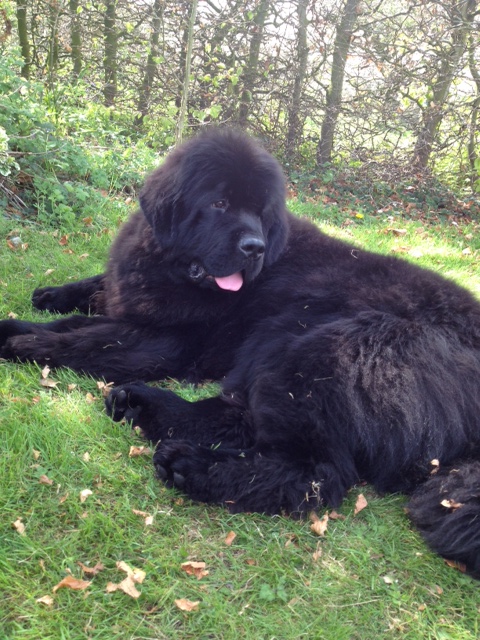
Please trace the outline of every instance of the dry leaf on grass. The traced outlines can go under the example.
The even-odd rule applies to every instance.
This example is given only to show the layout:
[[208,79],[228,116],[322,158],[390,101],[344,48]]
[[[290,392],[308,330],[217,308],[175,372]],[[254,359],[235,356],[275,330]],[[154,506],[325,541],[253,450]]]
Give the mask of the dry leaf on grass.
[[230,531],[227,535],[224,542],[227,546],[231,546],[236,537],[236,533],[234,531]]
[[203,562],[188,561],[181,564],[181,569],[189,575],[193,575],[199,580],[209,574],[209,571],[205,569],[207,563]]
[[320,519],[313,511],[310,516],[310,520],[312,521],[311,528],[312,532],[319,536],[324,536],[328,526],[328,522],[329,518],[328,512],[326,513]]
[[140,516],[144,518],[144,523],[147,527],[153,524],[153,516],[150,514],[146,512],[134,509],[132,509],[132,512],[136,515]]
[[17,518],[17,520],[16,521],[12,523],[12,527],[21,535],[25,535],[25,526],[21,518]]
[[118,590],[120,590],[131,597],[137,599],[141,594],[136,587],[133,579],[131,576],[127,576],[123,581],[117,584],[110,582],[107,585],[106,589],[107,593],[112,593]]
[[460,562],[455,561],[446,559],[444,559],[444,561],[447,565],[448,566],[457,570],[463,573],[466,573],[466,565]]
[[54,602],[54,599],[49,595],[47,595],[36,599],[36,602],[39,603],[43,604],[47,606],[52,606]]
[[115,564],[119,570],[123,571],[137,583],[143,583],[146,576],[146,574],[143,570],[136,568],[131,568],[128,564],[123,561],[120,561]]
[[80,497],[80,502],[83,503],[86,501],[89,496],[93,495],[93,491],[92,491],[89,489],[85,489],[81,491],[79,495]]
[[102,381],[97,381],[97,384],[96,382],[97,387],[101,392],[103,397],[105,398],[109,395],[112,388],[114,384],[113,382],[107,383],[106,383]]
[[356,505],[355,503],[354,515],[356,515],[368,506],[368,503],[366,499],[363,494],[359,494],[357,498]]
[[41,452],[37,450],[33,449],[32,451],[34,460],[37,461],[38,461],[41,456]]
[[92,581],[87,581],[80,579],[75,578],[69,574],[55,586],[54,585],[53,590],[54,594],[58,589],[63,588],[68,588],[74,590],[83,590],[89,587]]
[[53,485],[53,481],[44,474],[40,476],[39,481],[40,484],[49,485],[49,486]]
[[79,561],[77,563],[85,574],[93,576],[97,575],[100,571],[104,570],[105,566],[101,563],[97,563],[94,567],[90,567],[86,565]]
[[137,589],[135,585],[137,583],[142,583],[145,578],[146,574],[145,572],[139,569],[135,568],[132,569],[128,564],[120,560],[116,565],[118,569],[127,573],[127,576],[124,580],[117,584],[112,582],[108,583],[106,589],[107,593],[111,593],[120,590],[134,599],[138,598],[141,594]]
[[186,599],[178,599],[174,601],[177,608],[183,611],[189,612],[194,611],[198,609],[200,603],[199,601],[195,601],[193,602]]
[[146,455],[148,456],[152,454],[152,450],[148,447],[144,446],[131,446],[129,452],[129,457],[135,457],[139,456]]

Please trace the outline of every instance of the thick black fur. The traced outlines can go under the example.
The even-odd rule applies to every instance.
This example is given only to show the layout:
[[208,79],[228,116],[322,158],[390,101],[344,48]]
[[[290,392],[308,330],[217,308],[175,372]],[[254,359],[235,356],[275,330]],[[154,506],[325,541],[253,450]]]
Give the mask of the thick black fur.
[[[0,323],[1,355],[5,358],[73,368],[120,384],[107,399],[107,410],[114,420],[126,419],[141,427],[147,438],[159,443],[153,460],[160,478],[198,500],[226,504],[230,510],[299,514],[323,506],[338,507],[348,489],[359,480],[369,481],[380,491],[414,492],[409,514],[436,551],[467,564],[469,572],[480,573],[480,462],[480,397],[480,306],[470,293],[435,274],[393,257],[371,254],[323,234],[309,222],[295,218],[285,210],[283,174],[273,158],[249,138],[233,131],[212,131],[178,147],[148,179],[140,197],[141,209],[125,224],[113,246],[105,274],[76,283],[36,290],[32,299],[36,308],[67,313],[77,310],[97,315],[76,315],[39,325],[10,319]],[[222,395],[192,404],[167,391],[128,381],[161,379],[169,375],[190,380],[223,379]]]

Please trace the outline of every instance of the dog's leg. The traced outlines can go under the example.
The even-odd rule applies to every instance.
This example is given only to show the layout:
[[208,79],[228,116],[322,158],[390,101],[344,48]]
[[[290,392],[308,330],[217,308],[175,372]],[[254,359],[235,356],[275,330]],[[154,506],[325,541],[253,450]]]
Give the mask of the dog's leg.
[[[0,357],[13,360],[36,362],[40,365],[48,364],[51,368],[63,366],[100,378],[104,378],[109,382],[121,383],[136,379],[149,380],[159,379],[169,376],[182,376],[187,368],[187,357],[188,347],[182,331],[168,330],[159,335],[153,334],[147,330],[100,316],[89,317],[73,316],[44,325],[29,325],[20,321],[5,321],[0,324],[0,345],[3,332],[3,344],[0,348]],[[19,322],[13,328],[7,322]]]
[[34,307],[40,310],[65,314],[77,310],[82,313],[103,313],[103,302],[104,274],[84,279],[76,282],[68,283],[62,286],[54,287],[53,286],[35,289],[32,296],[32,303]]
[[172,392],[135,383],[114,388],[106,400],[106,410],[114,421],[126,420],[134,426],[139,426],[145,437],[154,442],[169,439],[186,439],[193,443],[215,446],[243,448],[251,446],[253,442],[252,427],[248,412],[242,407],[232,405],[219,396],[192,403],[185,400]]
[[321,507],[335,507],[340,504],[350,486],[357,480],[353,467],[348,471],[337,468],[334,463],[306,464],[275,453],[264,454],[256,447],[249,450],[238,450],[209,448],[184,441],[167,441],[159,444],[153,458],[157,474],[167,485],[179,488],[191,498],[202,502],[223,504],[233,512],[258,512],[272,514],[286,513],[292,515],[300,515]]

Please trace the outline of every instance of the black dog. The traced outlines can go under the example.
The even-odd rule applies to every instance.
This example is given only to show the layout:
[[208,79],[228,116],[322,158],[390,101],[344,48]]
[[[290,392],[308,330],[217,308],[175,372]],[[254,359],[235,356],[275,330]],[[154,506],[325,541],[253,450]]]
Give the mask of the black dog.
[[471,573],[480,574],[480,377],[480,304],[466,291],[435,274],[392,257],[372,254],[326,236],[309,222],[295,218],[285,210],[283,175],[274,159],[249,138],[232,131],[210,131],[176,149],[146,183],[140,197],[141,210],[126,223],[113,246],[106,274],[56,288],[50,287],[34,291],[33,302],[36,308],[65,313],[75,310],[98,315],[68,317],[43,324],[7,320],[0,323],[1,355],[5,358],[68,367],[119,383],[172,376],[193,380],[224,378],[221,396],[190,404],[172,393],[136,383],[115,388],[106,403],[113,420],[126,419],[141,427],[148,439],[160,441],[153,459],[159,476],[198,500],[225,504],[233,511],[302,513],[321,506],[337,507],[352,484],[364,479],[381,491],[415,491],[410,506],[411,516],[434,549],[466,564]]

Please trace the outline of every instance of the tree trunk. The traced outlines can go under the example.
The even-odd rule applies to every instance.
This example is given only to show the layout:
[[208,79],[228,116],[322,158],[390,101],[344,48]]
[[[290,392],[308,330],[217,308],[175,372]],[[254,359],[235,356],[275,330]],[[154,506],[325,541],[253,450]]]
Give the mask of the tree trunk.
[[23,59],[23,65],[21,70],[21,74],[25,79],[29,80],[31,62],[30,51],[30,46],[28,37],[27,18],[26,5],[27,7],[27,0],[17,0],[17,5],[16,12],[18,33],[22,57]]
[[118,37],[116,30],[116,4],[115,0],[108,0],[106,3],[106,9],[104,17],[104,106],[109,107],[114,106],[117,92],[117,59]]
[[470,117],[468,147],[468,156],[470,167],[470,186],[475,193],[479,177],[479,167],[477,166],[478,158],[477,148],[478,124],[478,118],[480,110],[480,73],[477,67],[475,57],[475,43],[471,33],[469,36],[469,47],[468,56],[470,72],[474,81],[476,89],[476,95],[472,105],[472,109]]
[[337,27],[333,55],[330,86],[326,93],[326,105],[324,117],[321,128],[321,134],[317,149],[317,165],[323,165],[331,161],[335,129],[340,111],[346,62],[351,40],[353,29],[359,13],[360,0],[347,0],[343,12],[339,25]]
[[69,0],[70,18],[70,35],[71,57],[73,65],[73,73],[74,79],[78,78],[82,69],[82,58],[81,35],[81,28],[80,17],[78,12],[79,4],[79,0]]
[[151,89],[154,81],[159,53],[159,38],[163,15],[163,7],[164,5],[162,0],[155,0],[153,8],[152,23],[152,31],[150,43],[150,48],[147,59],[145,73],[140,90],[137,109],[138,112],[135,121],[135,126],[141,126],[145,117],[148,113],[150,105],[151,95]]
[[251,104],[258,73],[258,67],[261,44],[266,20],[270,3],[270,0],[260,0],[259,6],[251,23],[252,27],[252,37],[250,42],[249,55],[246,67],[243,76],[243,88],[239,107],[238,118],[238,122],[242,127],[246,127]]
[[290,163],[294,161],[295,153],[301,134],[302,124],[300,116],[302,91],[305,78],[308,60],[307,27],[307,9],[309,0],[298,0],[297,8],[298,18],[297,47],[297,55],[294,73],[294,81],[291,105],[288,115],[288,128],[286,146],[286,153],[287,159]]
[[451,45],[447,53],[441,60],[436,80],[430,90],[432,97],[422,116],[422,125],[415,146],[413,154],[413,166],[415,171],[422,171],[426,169],[431,153],[437,130],[443,117],[443,109],[449,94],[450,87],[461,59],[465,52],[467,37],[472,25],[477,0],[462,0],[452,3],[452,38]]
[[58,36],[59,7],[57,2],[49,2],[48,16],[49,30],[48,55],[46,62],[46,64],[48,71],[48,83],[52,87],[55,81],[55,76],[58,64],[59,53]]
[[193,34],[197,11],[198,0],[192,0],[188,29],[188,34],[186,51],[185,68],[183,87],[176,131],[176,142],[177,144],[181,143],[183,136],[183,132],[187,108],[189,92],[190,76],[191,62],[193,43]]

